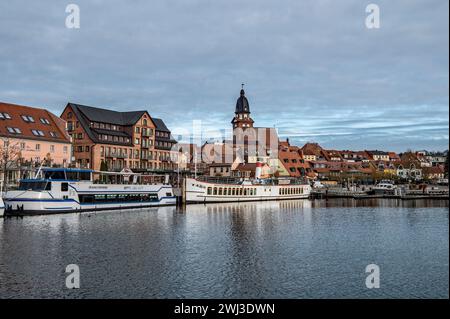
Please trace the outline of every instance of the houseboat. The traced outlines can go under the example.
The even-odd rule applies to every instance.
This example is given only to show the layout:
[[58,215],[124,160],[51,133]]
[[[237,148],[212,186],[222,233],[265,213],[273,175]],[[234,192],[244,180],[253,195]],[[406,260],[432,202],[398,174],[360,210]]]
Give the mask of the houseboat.
[[136,174],[130,171],[114,172],[102,172],[84,169],[73,169],[41,168],[34,178],[20,180],[19,189],[6,192],[4,196],[5,208],[5,214],[16,214],[23,215],[46,214],[93,211],[138,208],[167,205],[173,205],[177,202],[172,187],[167,181],[155,181],[155,176]]
[[183,188],[183,195],[186,203],[234,202],[257,201],[277,200],[298,199],[304,199],[310,197],[311,187],[307,179],[291,178],[267,178],[263,179],[259,178],[260,174],[258,170],[261,166],[257,166],[257,170],[254,179],[239,178],[218,178],[212,177],[190,178],[185,178]]

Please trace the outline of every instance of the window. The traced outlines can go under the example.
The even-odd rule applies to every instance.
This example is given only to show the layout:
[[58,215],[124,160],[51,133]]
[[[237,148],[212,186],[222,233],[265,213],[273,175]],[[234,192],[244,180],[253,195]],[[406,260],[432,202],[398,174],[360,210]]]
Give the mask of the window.
[[50,125],[50,123],[48,119],[44,118],[40,118],[41,123],[46,125]]
[[63,148],[63,153],[66,154],[67,154],[68,150],[68,148],[69,147],[65,146]]
[[90,150],[90,146],[86,146],[85,149],[86,152],[89,152]]
[[40,151],[40,144],[36,144],[35,146],[35,150],[38,151]]
[[55,132],[51,131],[49,133],[51,137],[56,138],[57,138],[57,134]]
[[138,138],[135,139],[135,144],[138,145],[140,144],[140,139]]
[[55,152],[55,146],[54,145],[50,145],[50,152],[53,153]]
[[40,130],[33,130],[35,129],[31,130],[33,134],[33,135],[38,136],[45,136],[44,132]]
[[35,121],[33,117],[31,116],[25,115],[23,115],[21,116],[24,121],[28,123],[34,123]]
[[138,127],[135,128],[135,133],[140,133],[140,128]]
[[72,112],[68,112],[67,117],[67,118],[71,119],[72,117]]
[[11,119],[10,115],[7,113],[0,113],[0,119],[3,120],[7,119]]
[[63,192],[67,192],[68,190],[68,183],[61,183],[61,191]]
[[20,144],[20,148],[21,150],[25,150],[26,148],[26,143],[22,142]]

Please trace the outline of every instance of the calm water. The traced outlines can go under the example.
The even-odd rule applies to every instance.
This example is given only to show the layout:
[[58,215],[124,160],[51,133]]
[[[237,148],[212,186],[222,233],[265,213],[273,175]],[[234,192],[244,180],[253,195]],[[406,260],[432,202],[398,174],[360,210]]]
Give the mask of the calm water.
[[[6,298],[93,298],[387,298],[449,298],[449,216],[448,201],[342,200],[316,201],[298,201],[234,204],[192,205],[184,213],[173,207],[155,209],[32,217],[0,220],[0,298]],[[77,290],[65,289],[65,267],[69,264],[79,264],[81,275],[81,288]],[[365,267],[372,263],[380,265],[381,288],[369,290],[365,286]]]

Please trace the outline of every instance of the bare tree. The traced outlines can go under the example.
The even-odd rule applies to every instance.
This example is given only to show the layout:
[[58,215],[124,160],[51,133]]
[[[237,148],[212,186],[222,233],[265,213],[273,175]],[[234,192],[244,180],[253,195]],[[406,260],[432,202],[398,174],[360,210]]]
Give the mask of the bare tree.
[[15,168],[20,168],[21,150],[18,142],[11,141],[10,137],[1,137],[0,139],[3,143],[0,146],[0,164],[1,174],[3,177],[2,183],[2,187],[3,191],[7,190],[9,171]]

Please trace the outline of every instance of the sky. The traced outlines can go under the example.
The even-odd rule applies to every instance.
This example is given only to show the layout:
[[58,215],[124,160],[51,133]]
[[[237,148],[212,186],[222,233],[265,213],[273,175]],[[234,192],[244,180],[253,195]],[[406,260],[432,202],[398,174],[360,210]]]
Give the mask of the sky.
[[[449,149],[449,0],[342,0],[240,0],[152,0],[118,1],[114,0],[30,1],[0,1],[0,101],[45,108],[58,115],[69,102],[123,111],[148,110],[152,116],[162,118],[176,135],[191,129],[193,120],[201,121],[204,132],[230,127],[241,84],[244,83],[255,126],[277,127],[280,137],[300,146],[307,142],[317,142],[332,149],[441,150]],[[66,28],[66,5],[76,3],[80,9],[80,29]],[[366,28],[366,5],[376,3],[380,9],[380,28]]]

